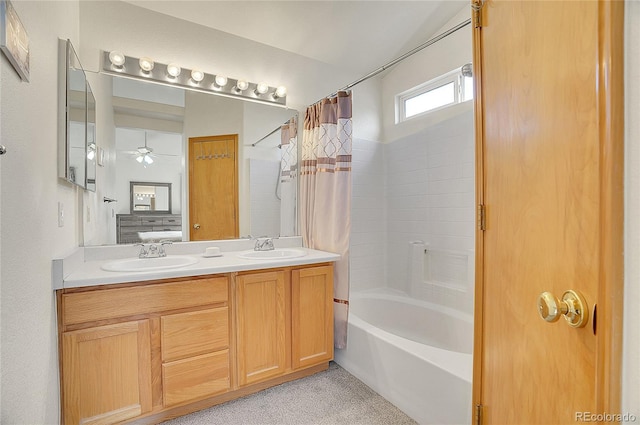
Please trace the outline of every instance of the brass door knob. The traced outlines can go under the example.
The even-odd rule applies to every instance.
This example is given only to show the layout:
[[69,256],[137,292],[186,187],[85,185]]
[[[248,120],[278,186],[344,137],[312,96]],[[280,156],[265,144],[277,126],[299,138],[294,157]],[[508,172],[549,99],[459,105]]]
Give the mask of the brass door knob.
[[200,224],[197,224],[197,223],[193,225],[193,228],[197,230],[198,229],[200,229]]
[[572,290],[567,290],[563,295],[561,301],[550,292],[544,292],[539,295],[538,300],[538,312],[541,318],[548,322],[555,322],[563,315],[568,324],[573,327],[579,328],[585,326],[588,320],[589,313],[587,304],[585,299],[579,292]]

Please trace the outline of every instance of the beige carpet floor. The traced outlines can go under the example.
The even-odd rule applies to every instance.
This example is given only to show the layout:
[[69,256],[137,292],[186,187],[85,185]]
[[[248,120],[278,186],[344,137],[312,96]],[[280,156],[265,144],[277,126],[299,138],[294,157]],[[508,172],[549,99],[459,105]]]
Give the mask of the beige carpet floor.
[[214,425],[218,424],[233,425],[414,425],[416,422],[335,363],[331,362],[328,370],[299,380],[283,384],[249,396],[172,420],[164,423],[166,425]]

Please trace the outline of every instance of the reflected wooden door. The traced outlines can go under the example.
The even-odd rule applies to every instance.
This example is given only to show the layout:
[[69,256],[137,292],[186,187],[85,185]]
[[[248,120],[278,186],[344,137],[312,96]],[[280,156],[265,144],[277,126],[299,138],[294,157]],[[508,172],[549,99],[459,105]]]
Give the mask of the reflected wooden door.
[[[474,399],[483,424],[529,424],[574,423],[590,413],[619,413],[622,264],[622,116],[622,2],[575,2],[487,1],[482,10],[482,26],[474,31],[474,68],[476,79],[476,122],[478,145],[478,201],[485,206],[480,215],[486,229],[477,235],[476,340],[474,372]],[[563,318],[551,324],[539,318],[537,302],[540,293],[548,290],[558,297],[569,289],[580,291],[588,302],[590,317],[585,328],[572,328]],[[597,330],[594,318],[594,307],[597,303]]]
[[239,237],[238,208],[238,194],[237,151],[238,138],[237,134],[227,135],[189,138],[189,217],[190,241],[205,240],[232,239]]

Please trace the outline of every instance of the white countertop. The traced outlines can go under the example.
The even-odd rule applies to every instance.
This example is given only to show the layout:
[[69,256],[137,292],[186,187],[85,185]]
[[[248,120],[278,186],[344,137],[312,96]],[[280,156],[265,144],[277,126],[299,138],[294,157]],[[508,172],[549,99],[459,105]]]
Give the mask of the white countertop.
[[[283,259],[244,259],[237,256],[240,251],[224,251],[220,257],[205,257],[202,252],[188,255],[197,259],[197,263],[182,267],[170,269],[149,271],[123,272],[106,271],[101,269],[102,265],[112,260],[110,259],[100,259],[78,262],[68,274],[62,276],[62,284],[55,289],[66,288],[74,288],[108,284],[143,281],[223,273],[302,265],[308,265],[339,260],[340,255],[328,252],[299,247],[295,248],[308,253],[302,257]],[[176,256],[169,252],[169,256]]]

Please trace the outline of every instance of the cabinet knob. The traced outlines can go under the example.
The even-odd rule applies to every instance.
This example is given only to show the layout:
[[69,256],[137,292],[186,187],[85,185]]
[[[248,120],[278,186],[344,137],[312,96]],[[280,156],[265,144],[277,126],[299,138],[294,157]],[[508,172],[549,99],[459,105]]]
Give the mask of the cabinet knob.
[[193,225],[193,228],[197,230],[198,229],[200,229],[200,224],[197,223]]

